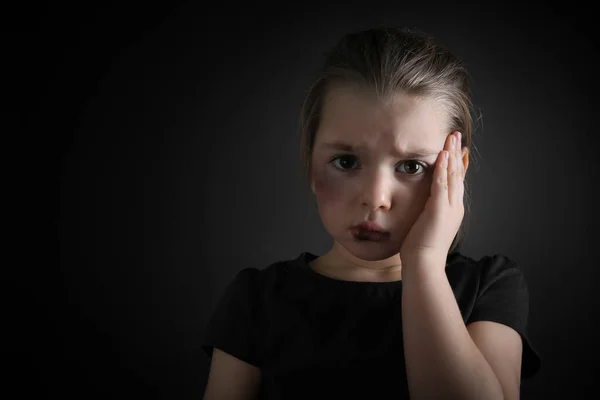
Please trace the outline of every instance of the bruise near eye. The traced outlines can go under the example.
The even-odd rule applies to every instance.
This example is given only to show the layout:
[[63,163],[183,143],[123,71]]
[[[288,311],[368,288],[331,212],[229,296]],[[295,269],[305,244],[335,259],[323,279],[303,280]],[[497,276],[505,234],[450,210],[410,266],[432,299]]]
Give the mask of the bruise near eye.
[[312,178],[313,180],[315,194],[321,204],[325,204],[338,201],[344,197],[344,191],[347,190],[350,183],[345,179],[340,179],[339,174],[337,177],[333,171],[328,171],[323,167],[318,167],[313,170]]

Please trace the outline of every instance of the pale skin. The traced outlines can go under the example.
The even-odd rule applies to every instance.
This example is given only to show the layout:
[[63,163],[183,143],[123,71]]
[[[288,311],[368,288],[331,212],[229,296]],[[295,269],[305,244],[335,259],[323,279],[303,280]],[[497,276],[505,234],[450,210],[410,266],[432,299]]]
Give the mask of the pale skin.
[[[331,250],[311,263],[310,267],[317,272],[340,280],[374,282],[402,281],[402,308],[403,338],[406,369],[411,399],[519,399],[522,347],[520,335],[510,327],[490,321],[478,321],[465,326],[453,292],[445,274],[447,252],[463,218],[464,177],[469,164],[468,150],[450,141],[460,133],[448,131],[448,117],[442,104],[431,99],[420,99],[400,94],[384,104],[367,91],[348,87],[340,87],[327,94],[313,152],[311,185],[323,224],[334,240]],[[261,370],[215,348],[204,399],[255,399],[261,380]],[[348,231],[349,227],[367,219],[377,222],[390,232],[390,240],[383,242],[357,242]],[[333,150],[324,145],[336,141],[364,147],[354,152]],[[430,154],[419,157],[408,157],[405,153],[417,147],[427,149]],[[344,162],[331,160],[340,153],[351,154]],[[427,172],[418,166],[419,162],[428,165]],[[442,156],[445,151],[450,155],[446,163]],[[340,172],[342,166],[351,171]]]
[[[431,194],[435,163],[441,162],[442,149],[451,143],[448,133],[448,117],[442,105],[430,99],[420,100],[406,96],[396,96],[391,102],[383,103],[367,90],[341,86],[330,91],[327,95],[313,151],[311,188],[316,197],[320,216],[326,229],[334,240],[330,251],[313,262],[313,270],[343,280],[370,281],[389,281],[400,280],[402,275],[402,257],[421,256],[419,246],[428,247],[427,254],[446,254],[462,219],[461,182],[469,162],[467,147],[451,154],[450,166],[462,161],[461,170],[448,175],[457,191],[453,189],[453,207],[441,211],[442,204],[430,200],[440,198]],[[423,244],[421,238],[407,239],[408,232],[415,224],[429,201],[429,208],[437,208],[446,215],[451,211],[452,218],[447,218],[438,237],[428,239],[429,243]],[[364,220],[373,220],[391,232],[391,239],[385,243],[357,242],[348,231],[348,227]],[[362,147],[354,152],[329,147],[335,141]],[[417,157],[406,157],[402,154],[417,148],[423,148],[429,154]],[[340,165],[341,159],[331,161],[335,156],[343,156],[347,165]],[[411,249],[405,245],[412,242]],[[409,173],[407,167],[414,171]]]
[[[448,117],[442,104],[432,99],[421,99],[399,94],[392,102],[383,103],[368,92],[348,87],[339,87],[327,96],[313,154],[311,187],[316,197],[320,215],[326,229],[335,241],[331,250],[311,263],[311,268],[320,273],[340,280],[381,282],[403,280],[402,304],[403,338],[407,376],[412,399],[519,399],[522,346],[520,335],[510,327],[490,321],[479,321],[465,326],[452,289],[445,275],[446,255],[463,217],[464,176],[468,167],[468,150],[460,146],[460,132],[448,132]],[[367,242],[355,240],[348,230],[350,226],[367,219],[377,222],[390,232],[390,240],[385,242]],[[325,145],[336,141],[362,147],[353,151],[333,150]],[[418,147],[427,149],[430,154],[420,157],[408,157],[401,154]],[[431,170],[417,177],[411,175],[415,170],[422,171],[413,160],[429,165]],[[349,154],[344,163],[335,158],[340,154]]]

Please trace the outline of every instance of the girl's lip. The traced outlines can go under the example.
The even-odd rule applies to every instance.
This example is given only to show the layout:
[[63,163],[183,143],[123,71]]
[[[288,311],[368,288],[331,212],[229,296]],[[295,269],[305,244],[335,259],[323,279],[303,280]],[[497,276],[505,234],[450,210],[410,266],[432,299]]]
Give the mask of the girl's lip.
[[350,229],[352,234],[355,238],[359,240],[363,240],[379,242],[389,240],[390,234],[386,232],[381,232],[369,230],[362,229],[358,227],[354,227]]
[[364,221],[359,224],[352,227],[351,229],[355,230],[356,229],[363,231],[379,233],[385,234],[389,234],[389,232],[385,231],[381,226],[374,222],[368,221]]

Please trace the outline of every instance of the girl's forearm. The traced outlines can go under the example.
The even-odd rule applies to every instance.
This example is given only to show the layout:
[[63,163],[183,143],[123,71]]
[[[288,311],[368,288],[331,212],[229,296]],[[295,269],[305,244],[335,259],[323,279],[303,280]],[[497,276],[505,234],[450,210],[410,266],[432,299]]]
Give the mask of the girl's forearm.
[[462,318],[456,299],[443,268],[430,261],[419,260],[403,268],[402,309],[403,340],[407,377],[411,399],[485,399],[502,399],[503,395],[500,383],[490,366],[471,338]]

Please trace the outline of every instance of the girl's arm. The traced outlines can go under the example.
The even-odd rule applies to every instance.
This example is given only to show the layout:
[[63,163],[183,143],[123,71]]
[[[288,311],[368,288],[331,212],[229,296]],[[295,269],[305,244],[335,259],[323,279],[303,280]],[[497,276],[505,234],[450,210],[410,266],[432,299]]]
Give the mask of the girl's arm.
[[247,363],[215,347],[213,353],[208,380],[203,400],[252,400],[257,398],[261,380],[261,370],[255,366]]
[[[512,382],[519,377],[513,371],[520,371],[520,353],[512,349],[521,346],[519,335],[505,335],[497,340],[515,354],[500,364],[494,360],[494,365],[503,372],[497,376],[488,362],[473,340],[464,322],[444,269],[430,261],[420,260],[403,267],[402,315],[403,329],[403,338],[407,377],[411,399],[431,399],[435,398],[468,400],[469,399],[519,399],[518,381]],[[499,381],[498,376],[502,376],[504,382]]]

